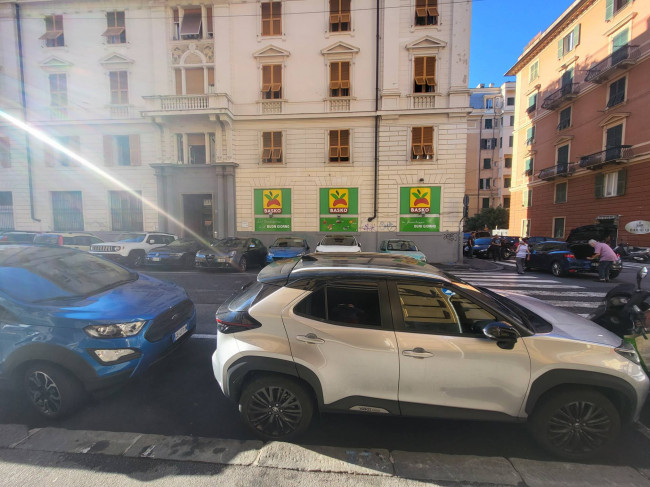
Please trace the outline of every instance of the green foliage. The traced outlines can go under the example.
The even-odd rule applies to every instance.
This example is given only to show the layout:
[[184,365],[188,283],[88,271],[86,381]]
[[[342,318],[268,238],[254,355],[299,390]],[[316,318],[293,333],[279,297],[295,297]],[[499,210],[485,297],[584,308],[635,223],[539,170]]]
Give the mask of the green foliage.
[[509,212],[500,206],[496,208],[483,208],[480,213],[476,214],[465,221],[465,225],[466,231],[476,231],[488,229],[488,230],[492,230],[496,228],[508,228],[509,216]]

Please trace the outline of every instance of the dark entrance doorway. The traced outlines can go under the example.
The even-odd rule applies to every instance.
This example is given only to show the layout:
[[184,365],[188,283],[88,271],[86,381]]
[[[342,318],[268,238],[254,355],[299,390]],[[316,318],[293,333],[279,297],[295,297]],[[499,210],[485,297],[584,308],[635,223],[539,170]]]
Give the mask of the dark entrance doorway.
[[[183,222],[186,228],[189,229],[203,237],[208,239],[213,237],[213,219],[212,194],[185,194],[183,197]],[[190,237],[188,231],[184,230],[184,236]]]

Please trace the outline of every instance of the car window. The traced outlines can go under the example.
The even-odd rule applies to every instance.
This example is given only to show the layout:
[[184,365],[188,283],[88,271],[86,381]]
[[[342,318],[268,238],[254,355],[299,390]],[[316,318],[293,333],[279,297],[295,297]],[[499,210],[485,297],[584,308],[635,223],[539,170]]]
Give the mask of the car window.
[[321,241],[321,245],[330,246],[328,245],[337,246],[353,246],[357,245],[355,238],[352,236],[327,236]]
[[102,240],[96,237],[89,237],[90,242],[91,246],[93,244],[100,243],[104,242]]
[[173,236],[163,236],[163,242],[166,244],[170,244],[176,240]]
[[143,242],[146,236],[146,234],[145,234],[126,233],[128,234],[123,234],[118,237],[117,241],[132,242]]
[[379,289],[377,282],[337,282],[327,284],[317,289],[304,299],[294,308],[294,312],[301,316],[338,325],[368,328],[381,328]]
[[77,237],[63,237],[63,245],[82,245],[79,241],[78,239],[80,238]]
[[547,244],[548,246],[548,250],[551,251],[562,251],[567,250],[567,248],[566,244],[562,243],[550,243],[552,244]]

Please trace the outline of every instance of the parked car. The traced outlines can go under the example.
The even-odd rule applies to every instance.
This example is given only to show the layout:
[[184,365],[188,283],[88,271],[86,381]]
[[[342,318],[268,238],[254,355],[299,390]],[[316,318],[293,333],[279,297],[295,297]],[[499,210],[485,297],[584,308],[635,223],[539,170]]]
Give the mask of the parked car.
[[473,248],[473,252],[474,256],[479,257],[488,258],[488,251],[492,238],[490,237],[482,237],[475,240],[475,244]]
[[239,238],[231,237],[226,239],[213,240],[208,248],[201,249],[196,253],[195,262],[196,267],[201,268],[223,268],[234,269],[244,272],[250,267],[258,266],[263,267],[266,263],[267,249],[260,240],[253,238]]
[[92,244],[103,243],[103,240],[89,233],[77,233],[66,232],[62,233],[44,233],[38,234],[34,237],[33,244],[39,244],[63,246],[80,250],[89,251]]
[[648,394],[649,382],[633,347],[591,321],[528,296],[479,289],[427,265],[405,263],[401,257],[374,253],[310,254],[292,262],[274,263],[263,269],[255,280],[221,306],[216,314],[218,346],[212,357],[213,372],[224,394],[238,404],[243,423],[258,437],[270,441],[294,439],[306,430],[315,411],[343,412],[464,419],[527,421],[540,444],[554,454],[576,460],[602,451],[615,441],[622,424],[637,418]]
[[146,255],[150,250],[167,245],[177,239],[175,235],[157,232],[133,232],[120,235],[115,242],[107,242],[91,245],[90,253],[124,264],[130,267],[136,268],[142,266],[145,261]]
[[[594,250],[589,244],[583,243],[571,243],[560,241],[545,241],[532,246],[530,250],[530,257],[525,263],[526,269],[538,269],[552,272],[554,276],[559,277],[573,274],[589,272],[590,273],[598,273],[598,268],[599,262],[586,259],[594,254]],[[622,262],[620,258],[611,266],[609,278],[612,279],[616,278],[622,270]]]
[[15,244],[19,243],[24,244],[29,244],[33,243],[34,239],[38,232],[9,231],[4,233],[0,236],[0,244]]
[[149,366],[177,348],[189,338],[196,326],[196,316],[193,304],[181,287],[136,273],[114,263],[81,251],[63,247],[8,245],[0,247],[0,382],[3,386],[23,390],[32,406],[45,417],[58,418],[72,412],[82,404],[87,393],[100,396],[144,372]]
[[572,229],[566,239],[567,242],[587,242],[591,239],[601,242],[606,242],[611,246],[615,246],[617,242],[618,228],[614,225],[606,223],[600,223],[598,224],[586,225]]
[[554,241],[558,240],[552,237],[540,236],[535,236],[533,237],[528,237],[528,245],[531,246],[541,242],[550,241]]
[[310,248],[305,238],[288,236],[286,237],[280,237],[275,240],[268,250],[268,253],[265,262],[270,263],[277,260],[296,257],[304,255],[309,252]]
[[186,238],[173,241],[167,245],[156,248],[148,252],[145,261],[145,266],[178,266],[188,268],[194,268],[196,252],[203,248],[204,244],[195,239]]
[[406,256],[414,258],[419,261],[423,262],[427,262],[425,254],[421,252],[413,241],[400,239],[391,239],[382,241],[379,248],[379,252]]
[[315,250],[317,252],[361,252],[361,248],[355,237],[352,235],[327,235],[319,242]]

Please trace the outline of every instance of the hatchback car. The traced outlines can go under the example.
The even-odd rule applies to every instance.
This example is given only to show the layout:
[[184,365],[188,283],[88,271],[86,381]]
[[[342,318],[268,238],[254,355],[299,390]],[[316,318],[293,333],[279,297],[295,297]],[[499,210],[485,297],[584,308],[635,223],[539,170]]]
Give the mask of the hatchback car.
[[253,281],[220,307],[217,313],[217,348],[212,357],[214,374],[225,395],[238,403],[242,420],[253,433],[264,440],[285,440],[294,438],[306,430],[315,411],[530,422],[535,437],[547,450],[567,458],[582,459],[602,450],[614,441],[623,423],[637,418],[648,393],[649,381],[632,346],[592,322],[531,297],[478,289],[427,264],[406,263],[402,257],[376,253],[340,254],[311,254],[298,259],[270,264]]
[[382,241],[379,247],[379,252],[384,253],[407,256],[415,259],[421,262],[426,262],[427,260],[425,254],[421,252],[413,241],[400,239],[390,239]]
[[103,240],[89,233],[74,233],[66,232],[64,233],[47,233],[37,234],[34,238],[33,243],[36,244],[55,245],[67,247],[85,251],[89,251],[93,244],[103,243]]
[[266,261],[268,263],[278,260],[296,257],[304,255],[309,252],[310,248],[306,240],[300,237],[280,237],[275,240],[268,250]]
[[361,248],[355,237],[351,235],[327,235],[320,241],[315,250],[317,252],[361,252]]
[[82,402],[87,393],[101,395],[118,387],[131,378],[140,375],[151,365],[183,344],[194,331],[196,324],[194,305],[181,287],[130,271],[114,263],[81,251],[60,247],[9,245],[0,247],[0,385],[24,390],[31,404],[42,414],[51,418],[59,418],[75,410]]
[[218,268],[233,269],[244,272],[250,267],[256,266],[263,267],[266,263],[267,249],[261,241],[255,238],[237,238],[232,237],[216,240],[212,240],[209,247],[205,247],[196,252],[195,263],[196,267],[201,269]]
[[145,261],[145,266],[172,266],[188,268],[194,268],[196,252],[203,248],[204,244],[194,239],[185,238],[172,241],[171,243],[164,246],[158,247],[148,252]]
[[[555,276],[559,277],[581,273],[598,273],[599,261],[586,258],[594,254],[594,249],[589,244],[583,243],[577,243],[573,244],[561,241],[545,241],[531,246],[529,258],[525,263],[526,269],[537,269],[549,271]],[[614,279],[619,275],[623,266],[620,257],[611,265],[609,273],[609,279]]]

